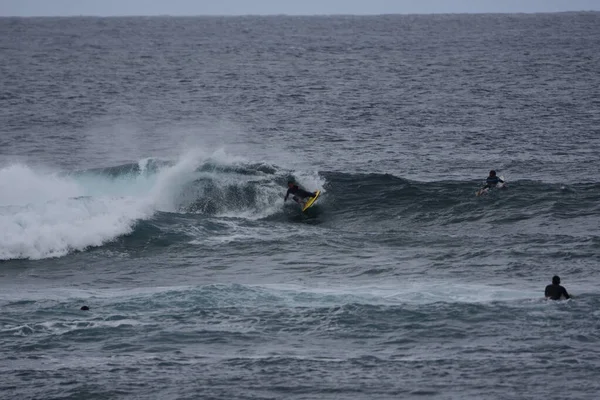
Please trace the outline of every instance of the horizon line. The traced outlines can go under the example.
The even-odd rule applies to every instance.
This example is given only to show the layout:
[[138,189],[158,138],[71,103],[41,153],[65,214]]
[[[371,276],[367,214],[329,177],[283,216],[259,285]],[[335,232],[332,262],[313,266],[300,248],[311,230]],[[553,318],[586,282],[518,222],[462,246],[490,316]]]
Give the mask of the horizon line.
[[86,14],[50,15],[0,15],[0,18],[129,18],[146,18],[161,17],[184,18],[213,17],[314,17],[362,17],[385,16],[421,16],[444,15],[520,15],[586,13],[600,13],[600,10],[569,10],[567,11],[540,11],[530,12],[526,11],[504,12],[442,12],[420,13],[364,13],[360,14],[342,13],[289,14],[286,13],[258,14],[108,14],[104,15]]

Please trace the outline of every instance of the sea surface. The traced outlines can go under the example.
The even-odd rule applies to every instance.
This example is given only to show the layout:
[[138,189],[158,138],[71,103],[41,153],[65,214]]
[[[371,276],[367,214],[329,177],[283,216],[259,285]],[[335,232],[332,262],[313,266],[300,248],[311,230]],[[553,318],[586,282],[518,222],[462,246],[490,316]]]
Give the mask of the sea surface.
[[[600,387],[600,12],[582,13],[495,15],[129,18],[0,18],[0,399],[599,399]],[[289,178],[305,189],[324,192],[314,207],[303,215],[295,203],[283,200]],[[555,302],[543,300],[543,290],[556,273],[574,299]],[[474,196],[492,168],[506,179],[508,188]]]

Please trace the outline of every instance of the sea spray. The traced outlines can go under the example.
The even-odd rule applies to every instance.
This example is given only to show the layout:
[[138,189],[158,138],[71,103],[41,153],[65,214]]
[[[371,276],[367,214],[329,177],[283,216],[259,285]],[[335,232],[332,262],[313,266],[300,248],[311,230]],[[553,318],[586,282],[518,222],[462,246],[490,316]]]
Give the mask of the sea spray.
[[[82,250],[91,246],[98,246],[119,236],[130,232],[136,220],[150,217],[154,210],[145,202],[130,196],[100,195],[91,197],[83,184],[74,176],[35,170],[26,166],[10,166],[0,170],[0,186],[5,188],[0,196],[0,260],[22,258],[37,259],[61,256],[73,250]],[[107,178],[97,178],[101,181]]]
[[[0,185],[5,188],[0,195],[0,259],[38,259],[63,256],[72,251],[82,251],[89,247],[100,246],[132,232],[138,221],[151,219],[157,212],[180,213],[195,213],[256,220],[279,213],[282,209],[284,188],[281,183],[289,172],[280,172],[274,167],[245,164],[242,157],[229,155],[223,149],[209,154],[200,149],[193,149],[180,157],[176,162],[161,161],[145,158],[134,164],[83,171],[55,172],[22,165],[11,165],[0,170]],[[308,174],[304,180],[320,185],[318,174]]]

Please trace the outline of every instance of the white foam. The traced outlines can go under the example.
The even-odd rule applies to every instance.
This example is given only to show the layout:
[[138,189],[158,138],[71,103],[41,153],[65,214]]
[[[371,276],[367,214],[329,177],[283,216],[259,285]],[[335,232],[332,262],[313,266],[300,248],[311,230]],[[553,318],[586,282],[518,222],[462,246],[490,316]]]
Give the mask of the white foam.
[[36,259],[62,256],[74,250],[83,250],[92,246],[99,246],[132,231],[136,221],[151,218],[156,211],[177,212],[196,201],[199,193],[192,193],[189,199],[182,189],[204,175],[208,175],[217,185],[244,184],[250,180],[265,180],[267,190],[259,194],[258,204],[232,212],[236,217],[250,219],[262,218],[280,210],[282,205],[281,195],[282,188],[275,187],[270,178],[259,174],[255,176],[232,174],[224,175],[217,172],[199,172],[197,168],[209,160],[230,166],[239,163],[242,158],[228,155],[222,148],[211,154],[195,149],[185,154],[174,165],[161,167],[156,173],[148,170],[149,159],[139,160],[140,172],[121,176],[115,178],[93,173],[70,175],[34,168],[21,164],[11,165],[0,169],[0,260],[23,258]]
[[38,204],[64,197],[76,197],[84,195],[80,187],[73,181],[59,177],[57,174],[50,172],[37,172],[26,166],[19,164],[15,164],[0,169],[0,206]]
[[28,258],[33,259],[62,256],[72,250],[82,250],[91,246],[98,246],[130,231],[135,220],[148,217],[152,210],[142,207],[135,199],[102,197],[98,198],[80,197],[76,198],[56,199],[52,201],[19,207],[0,207],[0,259]]
[[[194,149],[183,155],[174,165],[161,167],[156,171],[148,168],[152,159],[144,158],[138,162],[140,172],[110,177],[99,173],[69,174],[55,172],[22,164],[14,164],[0,169],[0,260],[21,258],[36,259],[62,256],[70,252],[104,244],[132,231],[136,221],[151,218],[156,211],[179,212],[194,204],[202,195],[201,188],[186,191],[192,182],[201,178],[207,178],[225,192],[229,186],[246,185],[250,182],[260,182],[261,188],[252,204],[238,204],[230,209],[220,210],[218,216],[253,220],[267,217],[281,211],[285,189],[274,182],[271,175],[260,172],[251,175],[197,170],[203,163],[212,162],[221,165],[235,166],[245,161],[242,157],[231,155],[221,148],[210,154],[198,149]],[[324,179],[315,171],[297,171],[295,175],[302,186],[308,190],[323,189]],[[243,236],[252,236],[250,232],[245,232]]]
[[182,187],[198,177],[197,169],[206,159],[206,155],[202,150],[195,149],[184,155],[174,166],[163,169],[157,176],[156,180],[149,195],[157,210],[171,212],[178,211],[177,197]]
[[313,294],[317,295],[316,301],[322,301],[326,298],[333,303],[348,301],[363,304],[388,305],[407,304],[428,304],[441,302],[452,303],[485,303],[495,301],[505,301],[528,300],[541,298],[539,291],[500,287],[474,283],[455,283],[429,281],[425,282],[399,282],[395,284],[387,283],[380,283],[371,285],[351,286],[329,284],[325,285],[314,285],[310,287],[305,287],[293,285],[269,284],[260,286],[278,291],[284,296],[292,296],[295,302],[300,294]]
[[230,165],[247,161],[246,159],[240,156],[236,156],[234,155],[228,154],[224,148],[217,148],[210,156],[209,161],[213,161],[213,162],[221,164]]
[[73,250],[83,250],[91,246],[99,246],[131,231],[136,221],[149,218],[158,210],[171,211],[173,194],[192,178],[190,174],[200,162],[195,154],[190,153],[172,167],[166,167],[155,175],[142,174],[112,178],[105,176],[85,174],[81,176],[60,174],[54,172],[35,169],[25,165],[13,165],[0,169],[0,260],[21,258],[36,259],[62,256]]
[[508,302],[525,305],[545,304],[540,289],[525,286],[508,288],[478,283],[471,283],[424,281],[415,282],[382,283],[369,285],[331,284],[324,282],[307,284],[271,283],[249,284],[245,282],[242,286],[252,291],[242,290],[234,284],[224,284],[214,283],[201,286],[185,285],[100,289],[82,289],[67,287],[42,288],[36,285],[24,286],[17,288],[3,287],[0,293],[0,300],[10,302],[27,300],[47,303],[53,301],[59,303],[66,301],[84,300],[81,304],[91,304],[93,310],[108,302],[121,304],[132,299],[141,299],[171,292],[175,296],[185,296],[190,292],[215,289],[217,292],[223,289],[228,301],[233,304],[237,302],[247,302],[250,295],[254,304],[259,305],[264,301],[272,303],[284,304],[291,307],[334,306],[354,304],[392,306],[405,305],[421,305],[441,303],[489,304],[495,302]]
[[326,181],[323,177],[319,175],[318,171],[312,171],[310,170],[306,171],[302,170],[298,170],[294,172],[297,183],[302,187],[308,191],[312,192],[320,189],[322,193],[325,193],[326,191],[324,187]]

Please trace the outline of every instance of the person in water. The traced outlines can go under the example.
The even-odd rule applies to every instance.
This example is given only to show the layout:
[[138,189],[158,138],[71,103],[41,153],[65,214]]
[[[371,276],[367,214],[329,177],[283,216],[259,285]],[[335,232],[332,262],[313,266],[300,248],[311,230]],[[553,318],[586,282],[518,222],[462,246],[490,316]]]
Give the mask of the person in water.
[[546,286],[545,291],[545,295],[546,299],[556,300],[567,299],[571,298],[564,287],[560,285],[560,276],[553,276],[552,280],[552,284]]
[[496,172],[495,170],[491,170],[486,180],[486,185],[481,189],[491,188],[495,187],[499,183],[504,183],[504,181],[498,177],[497,178]]
[[303,199],[308,198],[315,197],[317,193],[312,193],[302,189],[293,181],[288,181],[288,189],[284,199],[286,202],[290,194],[294,195],[292,199],[302,206],[304,206],[305,202]]

